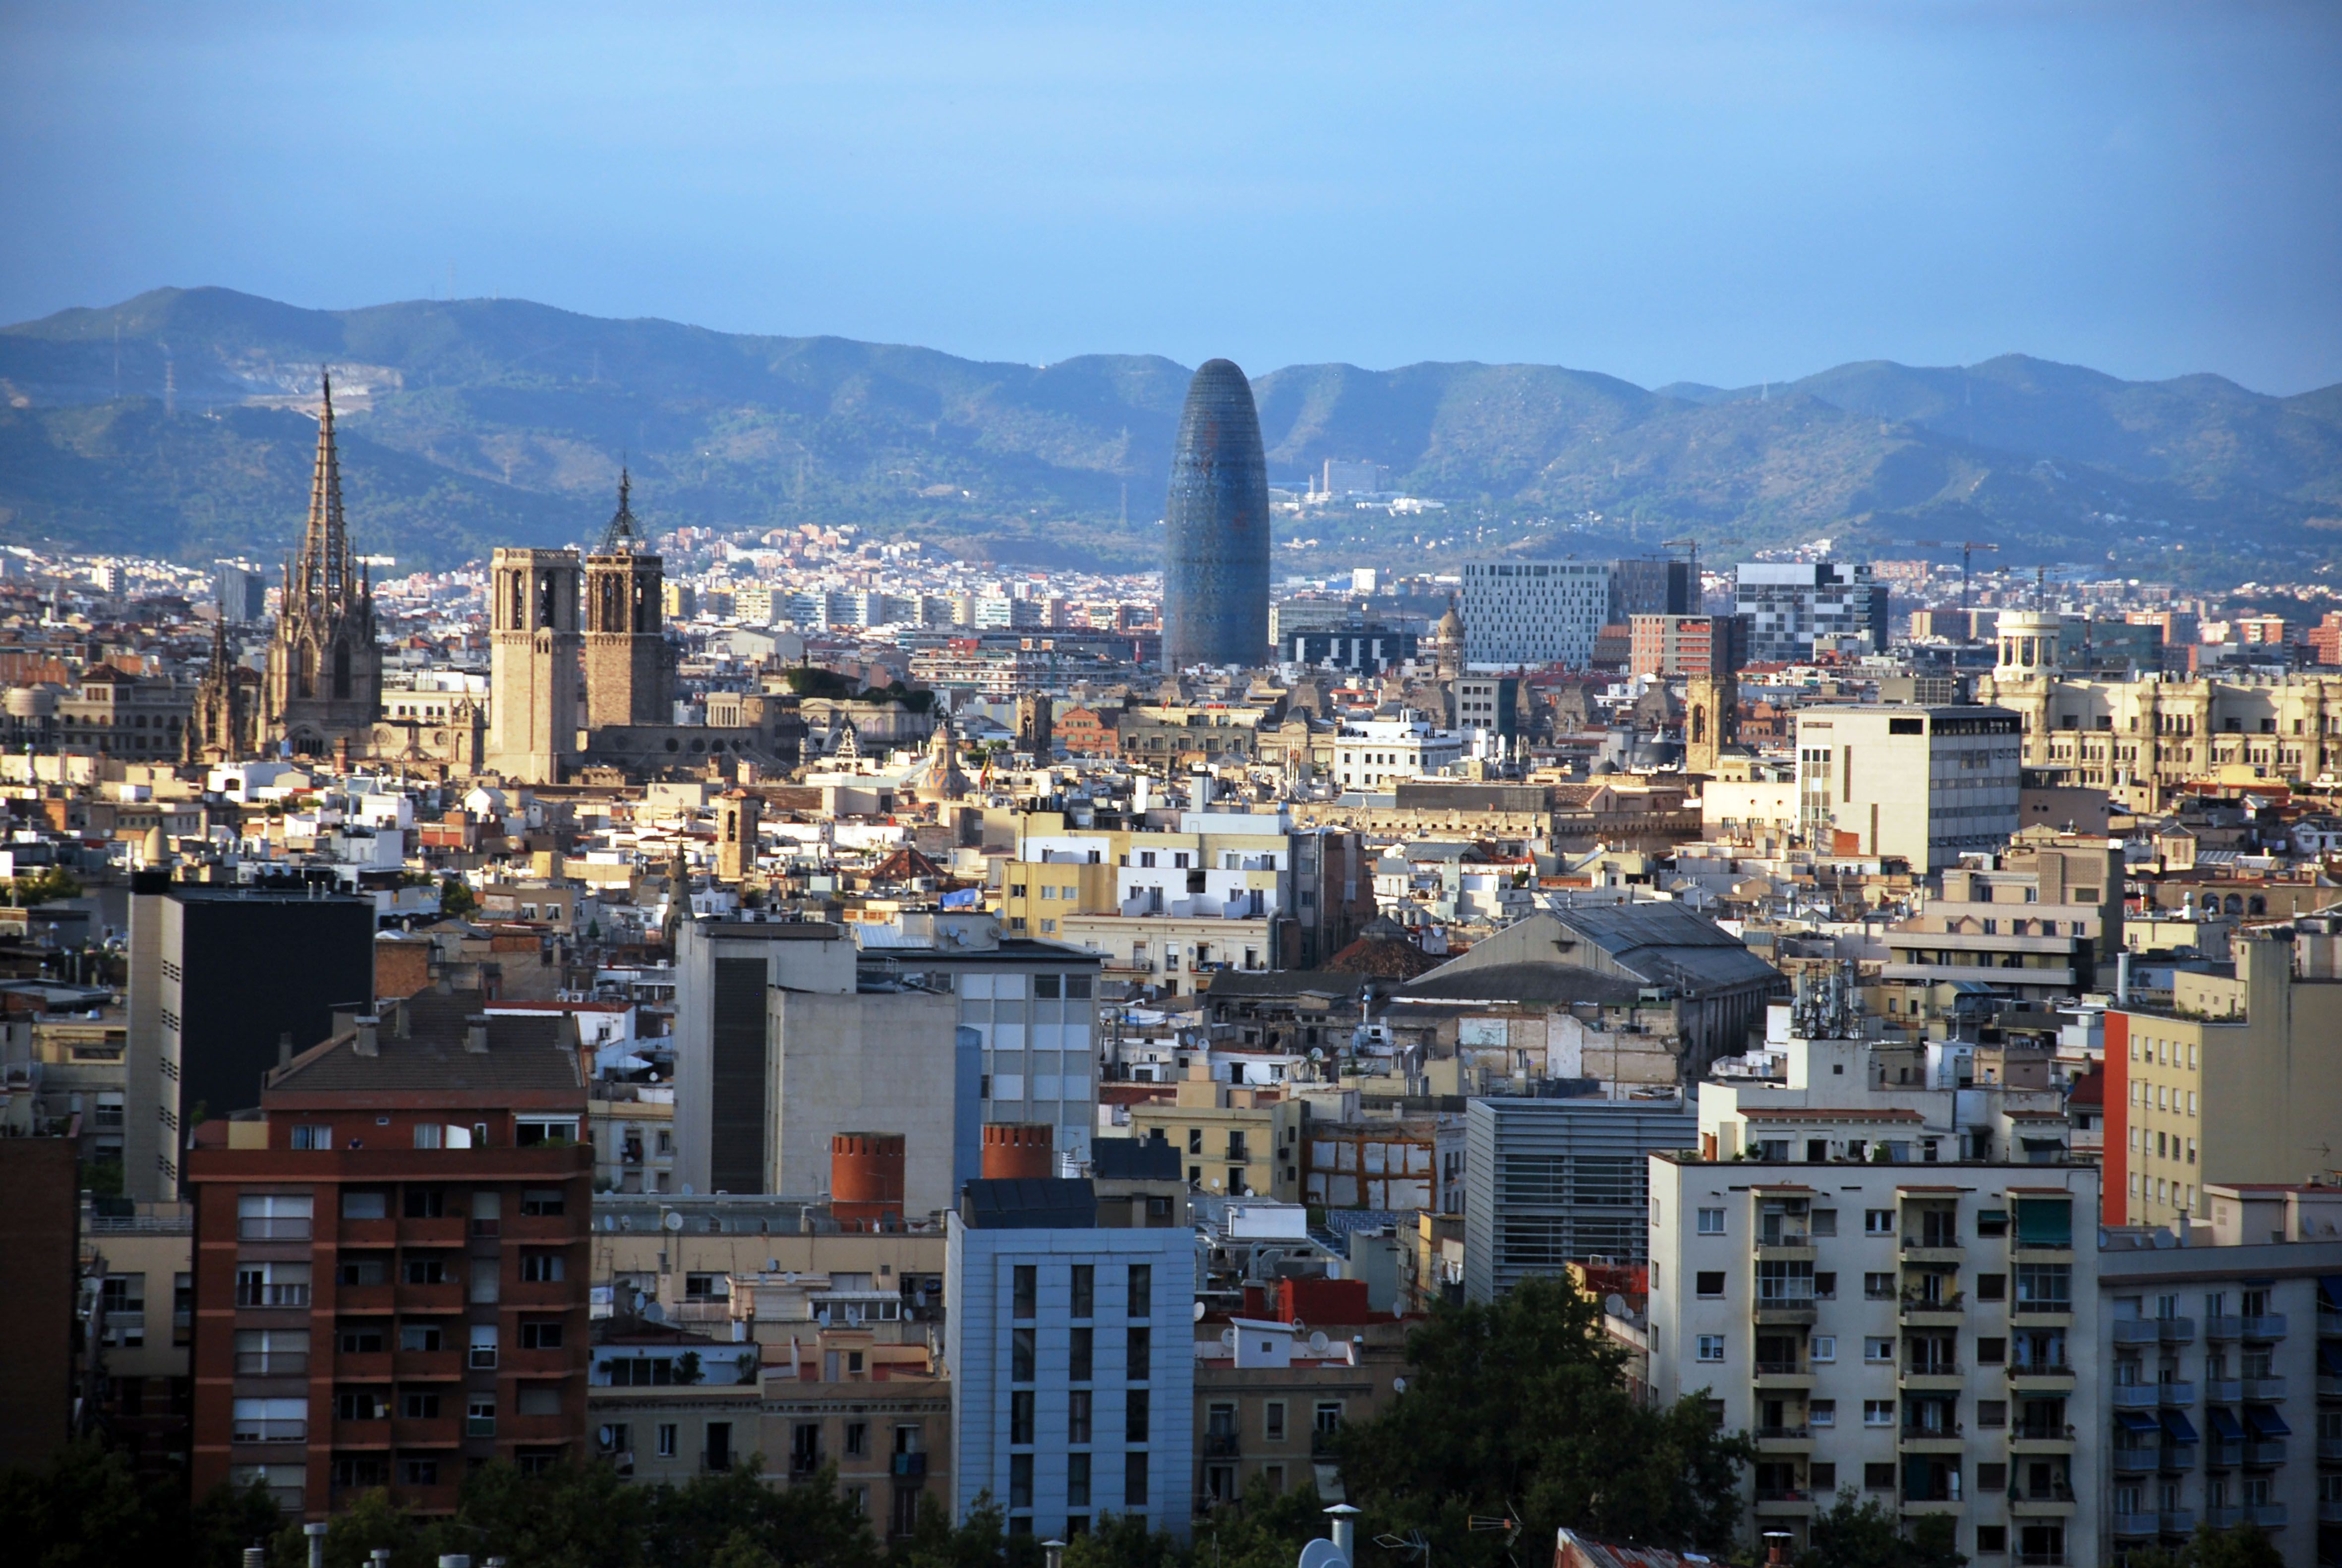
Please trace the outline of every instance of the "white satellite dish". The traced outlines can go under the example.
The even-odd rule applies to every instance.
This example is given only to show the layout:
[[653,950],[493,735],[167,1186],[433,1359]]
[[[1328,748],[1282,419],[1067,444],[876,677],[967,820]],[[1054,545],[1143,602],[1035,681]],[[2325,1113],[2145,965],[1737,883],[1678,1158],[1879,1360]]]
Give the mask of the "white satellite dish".
[[661,1224],[669,1232],[680,1232],[684,1226],[684,1220],[679,1213],[669,1211],[662,1218]]
[[1393,1378],[1393,1388],[1395,1393],[1403,1393],[1406,1391],[1407,1380],[1403,1376]]
[[1313,1353],[1323,1354],[1328,1347],[1327,1335],[1322,1331],[1314,1331],[1309,1334],[1308,1345]]
[[1206,1312],[1205,1303],[1199,1300],[1193,1304],[1193,1319],[1199,1322],[1204,1318]]
[[1297,1568],[1350,1568],[1349,1559],[1332,1540],[1321,1537],[1306,1542],[1299,1554]]
[[1220,1343],[1224,1346],[1233,1350],[1236,1345],[1237,1337],[1236,1329],[1232,1326],[1223,1330],[1220,1339]]
[[1623,1318],[1628,1316],[1628,1304],[1621,1293],[1613,1293],[1606,1296],[1605,1303],[1606,1312],[1610,1315]]

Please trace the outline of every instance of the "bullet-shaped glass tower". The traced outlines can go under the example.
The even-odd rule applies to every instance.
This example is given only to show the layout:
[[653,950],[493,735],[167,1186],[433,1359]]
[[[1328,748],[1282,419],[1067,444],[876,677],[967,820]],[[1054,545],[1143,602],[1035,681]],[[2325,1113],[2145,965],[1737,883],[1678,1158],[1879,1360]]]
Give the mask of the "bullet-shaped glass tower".
[[1163,625],[1164,666],[1174,671],[1196,664],[1256,665],[1267,658],[1270,559],[1270,514],[1262,435],[1248,381],[1237,365],[1215,358],[1196,370],[1185,402],[1167,497]]

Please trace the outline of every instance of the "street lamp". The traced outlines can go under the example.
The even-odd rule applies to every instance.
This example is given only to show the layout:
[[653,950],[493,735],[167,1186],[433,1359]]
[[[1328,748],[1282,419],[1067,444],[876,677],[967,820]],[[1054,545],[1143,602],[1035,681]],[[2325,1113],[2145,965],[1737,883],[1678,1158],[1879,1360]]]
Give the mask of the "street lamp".
[[1062,1559],[1066,1545],[1064,1541],[1053,1538],[1041,1543],[1045,1557],[1045,1568],[1061,1568]]

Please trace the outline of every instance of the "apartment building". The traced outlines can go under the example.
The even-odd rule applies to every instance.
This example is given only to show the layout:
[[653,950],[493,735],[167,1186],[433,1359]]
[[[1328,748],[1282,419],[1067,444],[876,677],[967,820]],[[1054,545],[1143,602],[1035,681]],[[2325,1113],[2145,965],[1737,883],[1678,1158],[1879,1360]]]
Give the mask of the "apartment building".
[[977,1181],[969,1183],[947,1225],[946,1362],[953,1384],[952,1479],[955,1519],[963,1519],[982,1493],[1006,1510],[1009,1533],[1066,1538],[1087,1531],[1099,1513],[1138,1518],[1183,1538],[1188,1533],[1195,1369],[1192,1322],[1196,1296],[1195,1233],[1182,1224],[1100,1227],[1093,1188],[1087,1180]]
[[1994,708],[1875,704],[1819,706],[1798,711],[1797,736],[1801,832],[1809,845],[1827,853],[1905,859],[1917,874],[1932,874],[1955,864],[1964,853],[1998,851],[2021,827],[2019,716]]
[[1302,1137],[1306,1114],[1304,1103],[1277,1088],[1248,1087],[1213,1079],[1208,1054],[1199,1052],[1190,1058],[1186,1076],[1176,1084],[1172,1101],[1133,1104],[1129,1108],[1129,1134],[1134,1140],[1165,1142],[1177,1154],[1189,1187],[1226,1196],[1270,1196],[1283,1202],[1300,1202],[1302,1192]]
[[2233,962],[2207,973],[2174,971],[2169,1006],[2118,1005],[2105,1014],[2105,1223],[2160,1224],[2207,1216],[2207,1183],[2284,1182],[2333,1163],[2326,1157],[2342,1126],[2342,1079],[2328,1059],[2335,1042],[2342,1040],[2342,914],[2297,916],[2293,927],[2238,935],[2230,944]]
[[2100,1499],[2102,1537],[2115,1552],[2160,1545],[2176,1549],[2202,1523],[2221,1530],[2250,1522],[2267,1533],[2286,1563],[2306,1568],[2332,1560],[2342,1543],[2342,1187],[2214,1183],[2203,1187],[2207,1222],[2108,1230],[2099,1261],[2099,1376],[2110,1405],[2104,1433],[2107,1482]]
[[185,1203],[97,1203],[84,1196],[80,1226],[81,1278],[96,1282],[95,1304],[103,1309],[100,1329],[82,1335],[82,1355],[95,1360],[101,1401],[110,1433],[144,1479],[176,1479],[186,1473],[191,1400],[190,1349],[193,1334],[194,1209]]
[[1423,716],[1404,714],[1394,719],[1370,719],[1343,724],[1334,741],[1331,780],[1348,791],[1372,792],[1388,789],[1399,781],[1442,773],[1462,759],[1465,737],[1457,732],[1438,729]]
[[1690,1148],[1696,1137],[1696,1119],[1680,1099],[1636,1101],[1493,1097],[1469,1100],[1466,1112],[1465,1205],[1465,1294],[1471,1302],[1486,1303],[1510,1291],[1524,1276],[1561,1273],[1567,1263],[1599,1259],[1619,1263],[1642,1263],[1648,1244],[1649,1153]]
[[387,1487],[395,1504],[419,1513],[452,1513],[461,1475],[474,1462],[500,1457],[528,1469],[573,1457],[585,1437],[592,1152],[580,1137],[587,1100],[575,1051],[554,1018],[485,1014],[480,994],[427,993],[385,1004],[270,1074],[257,1113],[201,1125],[186,1164],[195,1213],[191,1477],[197,1494],[221,1482],[262,1483],[292,1514],[321,1520],[365,1491]]
[[1814,1514],[1844,1489],[1880,1501],[1904,1519],[1937,1513],[1954,1519],[1957,1549],[1977,1563],[2085,1567],[2100,1562],[2101,1369],[2081,1349],[2096,1343],[2099,1309],[2092,1224],[2098,1174],[2085,1166],[1958,1163],[1916,1168],[1854,1160],[1735,1162],[1663,1152],[1649,1156],[1648,1376],[1655,1400],[1705,1396],[1726,1429],[1749,1431],[1759,1450],[1746,1489],[1749,1533],[1786,1532],[1801,1546]]
[[1345,1491],[1334,1456],[1334,1442],[1344,1424],[1373,1419],[1395,1397],[1394,1380],[1405,1372],[1404,1326],[1386,1317],[1377,1324],[1366,1324],[1364,1285],[1346,1282],[1307,1282],[1353,1286],[1358,1311],[1329,1316],[1316,1308],[1196,1324],[1194,1509],[1198,1517],[1240,1500],[1256,1476],[1276,1493],[1308,1483],[1327,1501],[1342,1502]]
[[1630,618],[1630,674],[1675,679],[1703,675],[1724,676],[1733,674],[1748,662],[1751,623],[1742,615],[1673,614],[1638,614]]
[[1613,571],[1610,563],[1469,561],[1460,566],[1466,662],[1474,664],[1529,668],[1556,663],[1582,668],[1591,661],[1595,641],[1612,616]]
[[[1979,866],[1974,855],[1942,872],[1942,894],[1927,900],[1917,914],[1884,934],[1890,955],[1882,975],[1890,986],[1921,991],[1948,982],[1977,982],[2030,1002],[2072,997],[2100,987],[2124,944],[2124,873],[2117,843],[2034,826],[2021,830],[2006,849]],[[1923,998],[1914,995],[1904,1012],[1918,1009]]]

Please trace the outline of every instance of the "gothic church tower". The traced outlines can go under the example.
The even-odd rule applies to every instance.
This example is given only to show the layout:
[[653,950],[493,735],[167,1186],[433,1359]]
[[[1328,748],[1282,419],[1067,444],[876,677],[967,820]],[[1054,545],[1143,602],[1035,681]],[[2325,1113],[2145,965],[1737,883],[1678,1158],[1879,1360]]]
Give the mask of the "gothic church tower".
[[341,749],[360,754],[366,750],[380,706],[381,661],[370,583],[355,564],[345,529],[328,376],[324,386],[309,511],[302,545],[285,570],[283,600],[268,656],[263,702],[268,740],[287,742],[295,754],[323,757]]

